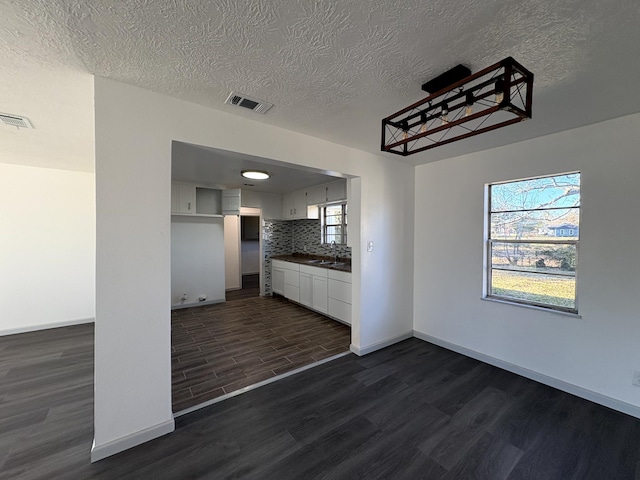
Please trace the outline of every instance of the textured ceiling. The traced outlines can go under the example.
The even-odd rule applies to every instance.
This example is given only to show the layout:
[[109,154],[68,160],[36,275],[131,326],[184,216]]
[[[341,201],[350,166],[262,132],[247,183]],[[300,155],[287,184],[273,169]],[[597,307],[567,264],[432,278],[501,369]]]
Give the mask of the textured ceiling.
[[[27,55],[46,68],[65,68],[108,77],[187,100],[373,152],[379,152],[380,119],[425,96],[419,87],[424,81],[461,62],[476,71],[510,55],[535,73],[533,120],[410,157],[406,161],[423,163],[640,111],[640,95],[634,95],[636,78],[640,75],[640,62],[634,50],[640,42],[640,3],[636,0],[352,0],[348,2],[272,0],[132,0],[125,2],[101,0],[26,0],[18,2],[0,0],[0,51],[14,62]],[[265,116],[222,104],[231,89],[276,104]]]

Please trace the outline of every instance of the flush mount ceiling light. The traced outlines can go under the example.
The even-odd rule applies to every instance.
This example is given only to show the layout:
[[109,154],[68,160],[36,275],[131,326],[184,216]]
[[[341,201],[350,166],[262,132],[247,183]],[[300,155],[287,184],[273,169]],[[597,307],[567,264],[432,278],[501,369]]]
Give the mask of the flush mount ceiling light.
[[470,137],[531,118],[533,74],[517,62],[511,56],[474,74],[466,67],[459,65],[426,83],[421,88],[431,94],[421,101],[417,102],[382,120],[382,137],[381,150],[400,155],[406,156]]
[[270,178],[270,174],[269,173],[265,171],[255,170],[244,170],[240,173],[242,177],[254,180],[264,180]]

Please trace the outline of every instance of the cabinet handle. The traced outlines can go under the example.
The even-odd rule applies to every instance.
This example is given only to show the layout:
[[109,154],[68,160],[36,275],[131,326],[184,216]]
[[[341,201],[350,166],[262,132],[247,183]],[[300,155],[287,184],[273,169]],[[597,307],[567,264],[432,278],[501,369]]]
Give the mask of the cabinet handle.
[[188,210],[191,210],[191,202],[188,202]]
[[297,210],[298,209],[294,208],[294,214],[297,214]]

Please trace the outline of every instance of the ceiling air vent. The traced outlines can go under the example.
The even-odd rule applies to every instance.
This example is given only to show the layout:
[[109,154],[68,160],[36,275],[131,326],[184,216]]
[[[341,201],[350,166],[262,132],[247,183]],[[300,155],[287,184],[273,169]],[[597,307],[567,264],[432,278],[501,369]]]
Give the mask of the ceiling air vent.
[[267,102],[253,98],[243,94],[231,92],[226,101],[224,103],[245,108],[261,114],[264,114],[274,105]]
[[19,128],[33,128],[31,122],[25,117],[20,117],[22,116],[8,114],[0,113],[0,121],[7,125],[13,126]]

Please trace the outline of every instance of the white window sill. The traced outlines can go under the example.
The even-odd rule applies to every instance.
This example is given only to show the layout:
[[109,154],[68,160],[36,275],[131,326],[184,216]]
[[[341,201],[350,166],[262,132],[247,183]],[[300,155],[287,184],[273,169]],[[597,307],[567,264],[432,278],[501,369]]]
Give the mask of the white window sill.
[[496,298],[492,297],[481,297],[481,300],[488,301],[520,307],[524,308],[531,309],[542,312],[575,318],[581,319],[583,317],[576,313],[567,312],[556,310],[549,308],[539,307],[534,305],[530,305]]

